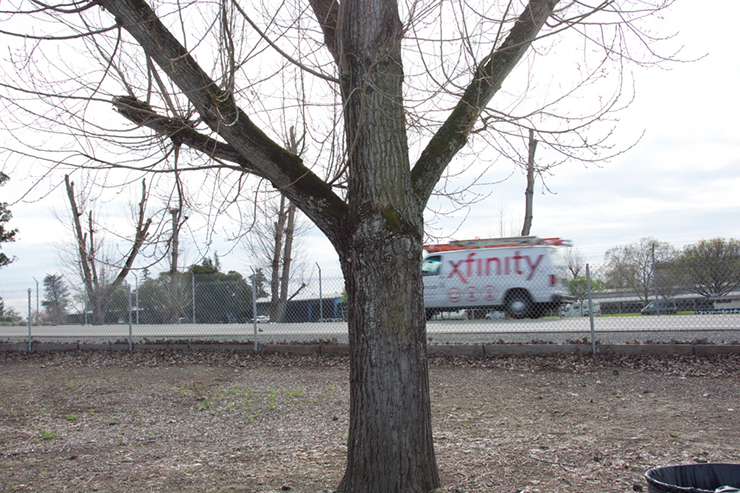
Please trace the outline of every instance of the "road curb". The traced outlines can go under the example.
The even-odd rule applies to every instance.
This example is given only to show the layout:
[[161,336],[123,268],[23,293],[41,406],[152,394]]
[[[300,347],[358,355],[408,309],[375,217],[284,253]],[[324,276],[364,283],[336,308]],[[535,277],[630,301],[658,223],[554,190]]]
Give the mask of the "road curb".
[[485,355],[490,356],[530,355],[566,354],[579,353],[591,353],[591,346],[586,344],[488,344],[483,346]]
[[[430,357],[452,357],[459,356],[486,357],[531,355],[592,354],[591,344],[534,344],[525,344],[427,345],[427,352]],[[740,354],[740,345],[694,344],[596,344],[597,355],[635,355],[648,354],[670,356],[704,356]],[[345,344],[271,344],[258,346],[257,352],[265,354],[290,354],[301,355],[324,354],[349,354],[349,346]],[[133,350],[196,350],[246,352],[255,352],[254,343],[227,343],[223,344],[211,343],[176,343],[141,343],[133,344]],[[129,350],[128,344],[72,343],[51,343],[33,342],[31,352],[78,351],[111,351],[120,352]],[[0,351],[28,352],[28,343],[0,343]]]
[[[597,345],[597,351],[602,354],[629,355],[651,354],[658,355],[672,355],[689,356],[696,355],[697,348],[702,346],[691,344],[631,344],[619,345],[609,344],[607,345]],[[714,349],[710,349],[709,346],[703,346],[703,355],[719,354]],[[710,348],[717,348],[723,346],[713,345]],[[736,346],[738,354],[740,352],[740,346]]]

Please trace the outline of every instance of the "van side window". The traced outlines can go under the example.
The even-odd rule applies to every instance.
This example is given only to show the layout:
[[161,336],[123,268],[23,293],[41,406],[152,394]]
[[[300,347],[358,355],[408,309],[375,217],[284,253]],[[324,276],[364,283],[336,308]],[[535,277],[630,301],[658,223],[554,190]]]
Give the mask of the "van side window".
[[427,276],[438,275],[442,264],[441,256],[431,256],[426,258],[423,262],[422,268],[422,272],[423,276]]

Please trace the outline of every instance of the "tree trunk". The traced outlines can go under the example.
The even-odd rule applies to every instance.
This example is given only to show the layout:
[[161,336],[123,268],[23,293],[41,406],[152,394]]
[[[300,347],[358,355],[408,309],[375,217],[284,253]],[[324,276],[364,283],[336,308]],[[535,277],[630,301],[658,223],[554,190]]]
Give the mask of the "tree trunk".
[[347,467],[338,491],[347,492],[427,492],[437,487],[439,482],[432,438],[430,402],[426,353],[426,332],[423,299],[418,295],[423,289],[420,265],[422,242],[419,233],[399,233],[383,225],[385,219],[379,218],[361,225],[356,235],[361,235],[365,241],[354,243],[343,263],[348,296],[350,347],[350,420]]
[[521,236],[529,236],[533,218],[533,198],[535,178],[535,162],[534,160],[537,142],[534,138],[534,131],[530,128],[529,133],[528,160],[527,167],[527,186],[525,192],[525,217],[523,226]]
[[[280,288],[279,298],[274,309],[275,311],[275,317],[271,319],[276,322],[283,320],[285,312],[287,306],[292,259],[293,237],[294,239],[296,206],[292,202],[288,201],[286,213],[287,215],[287,222],[284,235],[285,241],[282,256],[282,267],[279,280]],[[306,286],[303,283],[299,290]]]
[[277,322],[282,321],[283,315],[280,309],[281,295],[281,277],[280,272],[283,248],[283,241],[286,229],[286,225],[288,213],[286,209],[286,197],[281,193],[277,213],[277,217],[273,227],[273,247],[271,255],[271,261],[270,272],[271,276],[270,289],[271,293],[270,314],[271,321]]
[[[277,220],[275,224],[273,252],[272,257],[271,299],[270,312],[271,320],[275,322],[283,321],[287,305],[292,255],[293,240],[295,227],[295,219],[296,205],[281,193]],[[300,154],[298,143],[296,139],[295,127],[290,127],[287,150],[295,154]],[[304,283],[295,294],[303,288]]]
[[411,180],[402,92],[403,71],[400,52],[402,29],[395,4],[387,1],[342,3],[342,91],[349,166],[349,209],[343,242],[338,249],[345,277],[348,299],[350,362],[350,420],[347,466],[338,490],[353,493],[427,492],[440,485],[433,446],[426,352],[426,332],[421,271],[423,232],[423,207],[410,192]]

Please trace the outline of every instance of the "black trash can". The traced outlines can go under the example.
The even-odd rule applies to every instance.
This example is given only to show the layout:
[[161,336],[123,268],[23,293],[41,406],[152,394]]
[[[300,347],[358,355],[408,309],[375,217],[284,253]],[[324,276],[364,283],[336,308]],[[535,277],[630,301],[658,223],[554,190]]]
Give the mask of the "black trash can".
[[648,470],[645,475],[648,485],[648,493],[740,493],[740,464],[705,463],[680,465],[661,467]]

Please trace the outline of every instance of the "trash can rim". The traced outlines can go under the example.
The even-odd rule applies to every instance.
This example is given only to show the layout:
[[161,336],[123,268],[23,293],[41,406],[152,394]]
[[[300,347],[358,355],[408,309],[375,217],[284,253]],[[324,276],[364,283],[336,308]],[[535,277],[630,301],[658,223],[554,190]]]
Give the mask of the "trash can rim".
[[[649,485],[657,486],[664,489],[666,493],[714,493],[716,488],[709,490],[694,486],[679,485],[667,483],[657,479],[654,476],[664,471],[695,467],[699,468],[714,467],[728,467],[740,469],[740,463],[712,462],[703,462],[701,463],[676,464],[651,468],[645,472],[645,478]],[[718,485],[717,488],[721,487],[726,485]]]

